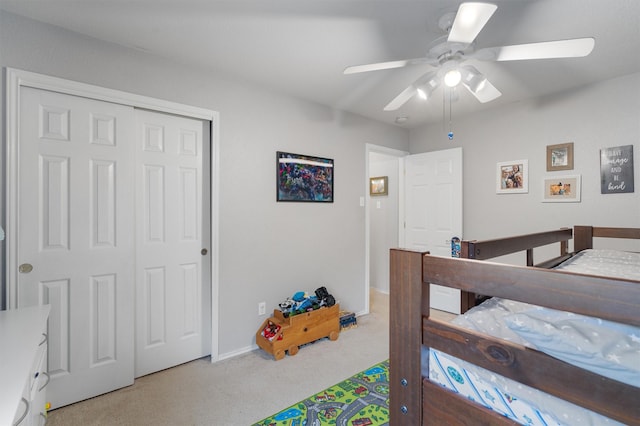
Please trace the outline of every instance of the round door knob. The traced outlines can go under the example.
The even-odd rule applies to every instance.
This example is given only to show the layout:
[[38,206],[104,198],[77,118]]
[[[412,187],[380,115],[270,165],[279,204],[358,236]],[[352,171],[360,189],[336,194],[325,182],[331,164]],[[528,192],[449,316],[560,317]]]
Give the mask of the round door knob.
[[201,251],[201,255],[205,256],[205,254],[206,256],[208,252],[206,248],[203,248]]
[[22,273],[29,273],[33,270],[33,266],[32,265],[28,263],[24,263],[19,266],[19,272]]

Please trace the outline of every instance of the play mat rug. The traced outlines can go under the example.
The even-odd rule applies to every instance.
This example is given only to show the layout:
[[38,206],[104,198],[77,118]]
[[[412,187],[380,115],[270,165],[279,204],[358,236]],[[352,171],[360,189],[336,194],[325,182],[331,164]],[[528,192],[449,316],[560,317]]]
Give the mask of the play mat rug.
[[388,381],[389,365],[388,360],[375,365],[288,408],[253,425],[254,426],[271,426],[336,425],[363,426],[367,425],[378,426],[389,424],[389,385]]

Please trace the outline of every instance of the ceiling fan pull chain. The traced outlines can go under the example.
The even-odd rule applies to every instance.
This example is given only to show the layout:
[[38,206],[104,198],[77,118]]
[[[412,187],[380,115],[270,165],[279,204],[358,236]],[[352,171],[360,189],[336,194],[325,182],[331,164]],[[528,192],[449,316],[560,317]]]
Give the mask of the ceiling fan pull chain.
[[453,140],[454,132],[453,134],[452,123],[452,108],[453,88],[452,88],[450,89],[449,90],[449,127],[448,138],[449,140]]
[[446,130],[446,100],[446,89],[443,88],[442,92],[443,96],[442,97],[443,101],[442,106],[442,119],[443,117],[442,124],[442,129],[444,133]]

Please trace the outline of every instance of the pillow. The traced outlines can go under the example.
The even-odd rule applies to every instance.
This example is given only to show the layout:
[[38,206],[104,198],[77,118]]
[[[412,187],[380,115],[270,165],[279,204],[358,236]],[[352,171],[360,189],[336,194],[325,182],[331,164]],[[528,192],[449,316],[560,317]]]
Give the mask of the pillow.
[[510,329],[542,352],[566,362],[606,377],[635,386],[640,388],[640,328],[586,316],[540,307],[506,316],[505,321]]

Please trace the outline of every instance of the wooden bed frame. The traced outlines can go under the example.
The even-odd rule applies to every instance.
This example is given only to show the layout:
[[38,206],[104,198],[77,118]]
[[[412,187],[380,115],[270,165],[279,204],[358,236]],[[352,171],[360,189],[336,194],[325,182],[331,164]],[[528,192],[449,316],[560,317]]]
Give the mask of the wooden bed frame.
[[[467,259],[443,258],[416,251],[392,249],[390,256],[390,424],[394,426],[405,425],[516,425],[513,421],[440,387],[421,375],[421,346],[431,347],[629,425],[640,425],[640,389],[575,367],[535,350],[468,330],[430,318],[429,283],[461,289],[463,311],[475,304],[475,293],[500,297],[640,326],[640,282],[636,281],[576,274],[549,269],[581,250],[593,247],[593,237],[640,239],[640,228],[612,228],[577,226],[572,230],[566,229],[488,241],[463,241],[460,254]],[[526,252],[526,267],[476,261],[522,251]],[[533,248],[559,242],[560,254],[556,258],[537,264],[533,262]],[[575,251],[568,253],[568,241],[573,238]]]

